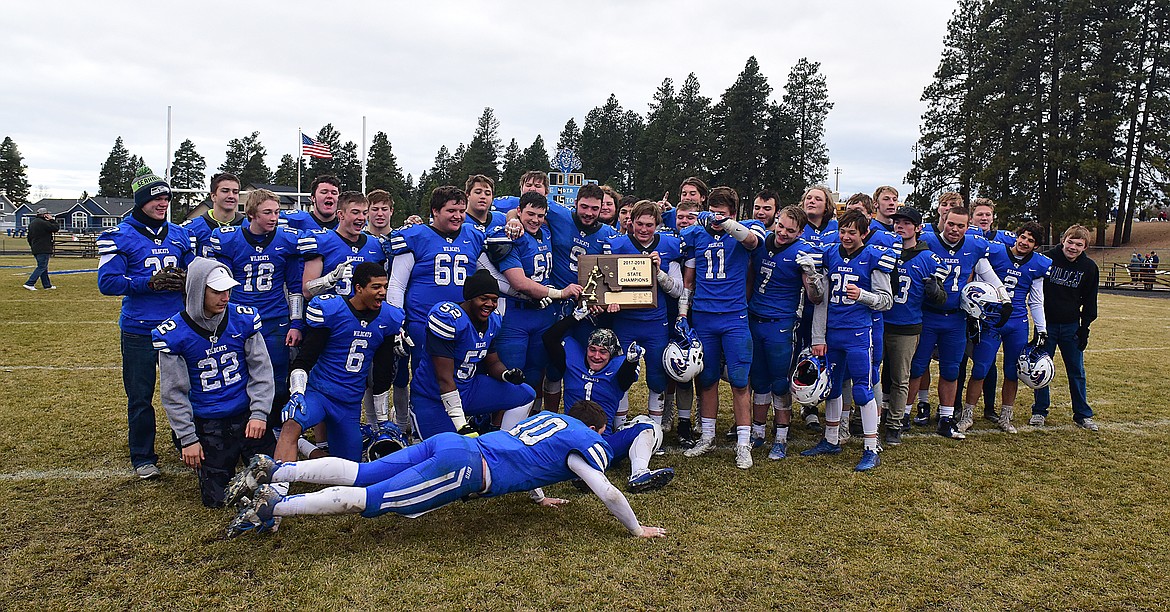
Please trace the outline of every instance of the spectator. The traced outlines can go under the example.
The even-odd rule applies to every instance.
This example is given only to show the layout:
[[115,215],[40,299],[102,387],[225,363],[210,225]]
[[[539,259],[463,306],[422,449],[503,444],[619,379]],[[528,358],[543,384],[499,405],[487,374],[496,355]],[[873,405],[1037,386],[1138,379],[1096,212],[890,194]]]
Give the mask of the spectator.
[[1147,216],[1147,211],[1145,208],[1141,208],[1138,215],[1140,223],[1141,222],[1143,222],[1147,221],[1148,215]]
[[1141,272],[1143,265],[1143,259],[1140,253],[1134,251],[1131,256],[1130,262],[1128,267],[1130,275],[1131,281],[1136,283],[1140,280]]
[[1152,270],[1156,273],[1160,261],[1159,257],[1155,251],[1151,251],[1150,259],[1152,264]]
[[27,230],[27,239],[36,262],[36,267],[23,287],[28,290],[33,291],[37,290],[35,284],[39,276],[45,290],[58,288],[52,284],[48,272],[48,264],[54,248],[53,234],[60,230],[59,225],[47,209],[42,207],[37,210],[36,216],[30,220]]

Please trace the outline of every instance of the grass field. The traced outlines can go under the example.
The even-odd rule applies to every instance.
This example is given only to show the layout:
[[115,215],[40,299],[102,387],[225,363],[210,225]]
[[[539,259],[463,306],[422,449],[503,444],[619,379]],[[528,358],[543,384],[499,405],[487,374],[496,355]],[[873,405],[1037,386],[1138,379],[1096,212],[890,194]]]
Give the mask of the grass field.
[[[668,538],[645,542],[630,537],[598,500],[560,484],[548,493],[572,499],[561,511],[538,508],[524,494],[457,505],[415,518],[304,517],[287,520],[275,535],[222,540],[229,513],[200,506],[195,478],[180,465],[159,410],[162,481],[140,483],[129,470],[117,338],[118,299],[99,295],[94,273],[56,276],[61,290],[29,292],[19,288],[30,269],[0,268],[0,522],[9,535],[0,557],[0,587],[6,608],[68,609],[152,607],[168,609],[225,608],[589,609],[950,609],[1152,610],[1170,607],[1164,573],[1170,562],[1170,514],[1166,481],[1170,418],[1164,372],[1170,350],[1170,300],[1104,295],[1087,356],[1090,398],[1103,429],[1096,434],[1073,428],[1063,369],[1058,366],[1050,427],[1008,436],[981,420],[968,440],[955,443],[918,430],[902,445],[882,453],[882,467],[866,475],[851,472],[861,452],[857,439],[838,457],[769,462],[761,453],[753,470],[737,470],[729,447],[695,460],[672,451],[651,466],[674,465],[679,475],[667,489],[630,499],[643,524],[667,527]],[[811,433],[797,432],[789,445],[794,453],[816,442]],[[95,260],[53,260],[55,268],[96,268]],[[30,266],[31,257],[5,257],[0,266]],[[1025,423],[1030,394],[1022,393],[1017,410]]]

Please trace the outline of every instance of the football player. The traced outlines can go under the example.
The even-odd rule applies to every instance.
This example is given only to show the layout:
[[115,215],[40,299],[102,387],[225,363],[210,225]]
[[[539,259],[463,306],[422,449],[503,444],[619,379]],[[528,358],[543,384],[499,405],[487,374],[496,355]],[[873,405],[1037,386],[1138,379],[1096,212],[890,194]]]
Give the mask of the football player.
[[233,303],[253,308],[261,319],[261,332],[266,344],[276,387],[273,400],[273,408],[269,413],[269,429],[280,427],[280,409],[289,400],[288,382],[290,353],[289,347],[300,346],[303,326],[303,297],[301,293],[302,280],[297,274],[304,256],[309,256],[314,242],[310,236],[288,227],[279,227],[279,200],[274,192],[261,189],[250,192],[244,206],[247,223],[243,226],[218,228],[212,232],[209,242],[211,256],[227,265],[233,277],[242,280],[240,288],[235,291]]
[[888,185],[883,185],[875,189],[872,199],[875,205],[875,210],[872,215],[871,229],[879,229],[895,233],[893,215],[899,206],[897,189]]
[[395,339],[401,330],[404,314],[400,308],[385,303],[387,279],[381,263],[363,262],[354,267],[352,279],[353,290],[349,297],[326,293],[313,298],[305,313],[306,326],[301,350],[291,365],[290,386],[292,397],[282,412],[283,425],[277,443],[275,455],[280,460],[295,460],[302,431],[325,422],[329,440],[329,452],[335,456],[357,461],[361,457],[362,439],[360,428],[362,401],[371,367],[374,375],[372,389],[379,422],[388,420],[389,388],[394,377]]
[[378,189],[370,192],[366,196],[369,203],[368,216],[368,224],[364,231],[371,236],[378,239],[380,243],[385,244],[389,239],[392,230],[391,223],[396,208],[391,194],[384,190]]
[[617,216],[618,204],[622,198],[621,194],[612,187],[607,185],[602,186],[603,195],[601,207],[598,216],[598,220],[602,223],[610,226],[617,230],[619,229]]
[[517,368],[508,369],[499,358],[495,341],[502,324],[501,316],[495,312],[500,291],[497,281],[485,268],[469,276],[462,288],[462,302],[442,301],[433,306],[428,313],[422,355],[411,382],[412,413],[415,431],[423,440],[444,432],[455,432],[465,435],[477,435],[475,428],[468,423],[467,416],[488,415],[503,410],[500,429],[510,429],[528,415],[536,393],[524,381],[523,371]]
[[[671,378],[668,382],[664,396],[663,430],[668,431],[673,428],[674,412],[678,417],[678,437],[681,445],[688,447],[693,446],[695,441],[691,415],[694,404],[694,379],[679,383]],[[693,183],[684,183],[681,193],[687,194],[677,206],[667,212],[673,215],[674,233],[677,237],[686,228],[696,224],[696,214],[705,208],[707,188],[699,179],[692,177]],[[667,301],[667,313],[669,322],[678,320],[678,300],[672,299]],[[671,223],[666,220],[667,213],[663,213],[663,227],[671,227]],[[696,184],[702,186],[701,193]]]
[[794,327],[805,302],[806,293],[815,305],[823,296],[817,264],[820,258],[820,252],[798,236],[806,221],[802,208],[789,205],[775,217],[775,230],[766,235],[763,246],[752,251],[752,281],[748,309],[749,327],[753,341],[753,359],[750,370],[750,378],[753,394],[752,445],[757,446],[764,444],[766,419],[770,405],[774,411],[775,439],[768,456],[772,460],[784,459],[787,453],[786,443],[791,416],[789,381],[792,360]]
[[296,229],[304,231],[313,231],[323,229],[333,229],[337,227],[336,208],[340,192],[341,182],[335,175],[325,175],[315,178],[311,185],[310,196],[311,209],[307,212],[295,209],[283,212],[282,223]]
[[[836,203],[828,188],[823,186],[814,186],[807,189],[801,199],[801,205],[806,215],[806,224],[802,229],[801,238],[815,247],[823,249],[828,245],[838,243],[837,236]],[[808,347],[811,340],[812,309],[804,309],[796,334],[797,346]],[[802,410],[802,417],[809,429],[820,429],[820,424],[816,406],[804,406]]]
[[539,170],[529,170],[522,175],[520,181],[520,196],[501,196],[494,199],[492,205],[494,210],[506,214],[519,206],[519,197],[530,191],[536,192],[547,198],[550,204],[556,203],[548,198],[549,191],[547,174]]
[[736,465],[743,470],[752,467],[750,439],[752,405],[748,384],[753,345],[747,319],[747,298],[744,283],[750,267],[750,252],[760,245],[764,237],[764,228],[755,219],[741,223],[736,220],[739,210],[738,195],[730,187],[716,187],[708,196],[708,210],[697,214],[697,224],[683,231],[682,236],[685,252],[684,290],[679,301],[679,318],[688,317],[704,347],[704,367],[698,376],[702,434],[696,445],[684,452],[689,458],[701,455],[715,448],[715,424],[719,406],[718,387],[723,361],[726,360],[728,380],[732,388],[734,413],[737,430]]
[[910,426],[912,408],[908,395],[911,362],[922,330],[922,308],[925,303],[936,307],[944,305],[947,295],[941,285],[946,273],[941,261],[925,243],[919,240],[923,221],[921,213],[912,207],[902,206],[891,216],[895,229],[902,241],[902,249],[897,261],[896,281],[893,285],[893,306],[883,314],[885,365],[882,375],[889,379],[890,390],[886,426],[885,445],[892,446],[900,444],[902,432]]
[[211,201],[211,208],[201,216],[186,221],[183,225],[191,236],[196,255],[210,257],[210,240],[212,232],[219,228],[240,226],[246,216],[238,212],[238,201],[240,190],[240,181],[236,175],[229,173],[220,173],[211,178],[209,197]]
[[[336,208],[338,224],[335,229],[311,232],[306,235],[313,240],[311,254],[304,265],[303,294],[310,296],[332,293],[344,297],[353,296],[353,288],[350,280],[353,266],[362,262],[373,262],[385,267],[386,256],[378,240],[363,232],[367,220],[369,203],[365,196],[359,192],[351,191],[341,194]],[[323,274],[326,269],[331,271]]]
[[[929,397],[931,378],[930,368],[924,371],[919,383],[917,394],[917,413],[913,420],[913,424],[924,426],[929,425],[930,411]],[[954,207],[964,207],[965,203],[961,194],[952,191],[939,194],[937,206],[938,218],[937,226],[941,228],[945,223],[947,212]],[[934,234],[936,225],[929,223],[924,225],[921,234]],[[937,349],[931,359],[938,360]]]
[[631,216],[633,208],[639,201],[637,197],[630,195],[624,195],[619,202],[618,215],[615,227],[620,234],[628,235],[630,232]]
[[584,346],[571,336],[566,337],[578,323],[588,316],[589,308],[580,305],[571,315],[562,319],[544,334],[544,343],[551,363],[564,372],[564,395],[566,406],[572,406],[581,401],[595,401],[606,413],[606,432],[603,437],[617,459],[629,457],[631,470],[627,485],[631,492],[644,492],[664,487],[673,478],[674,472],[672,468],[648,469],[650,458],[662,444],[661,426],[643,416],[626,425],[624,413],[620,413],[621,400],[638,376],[638,362],[645,351],[632,341],[623,354],[617,335],[607,328],[595,328]]
[[644,199],[635,205],[632,212],[631,234],[611,238],[605,248],[608,254],[649,254],[653,260],[658,290],[657,307],[648,309],[621,309],[612,317],[613,331],[625,341],[635,342],[645,349],[648,395],[648,415],[661,427],[663,418],[663,396],[668,382],[662,359],[669,337],[667,306],[668,299],[678,299],[683,288],[681,242],[678,237],[656,231],[661,222],[661,215],[657,203]]
[[274,389],[272,369],[263,335],[261,319],[257,309],[229,302],[230,290],[238,285],[224,264],[200,257],[193,260],[188,269],[184,309],[158,326],[152,333],[154,347],[159,351],[161,399],[179,447],[183,462],[197,472],[202,503],[212,509],[225,504],[225,489],[240,459],[246,464],[257,453],[272,454],[275,442],[266,422],[273,403]]
[[951,207],[946,214],[944,224],[931,233],[923,232],[921,239],[941,261],[946,273],[943,283],[948,296],[947,301],[941,306],[924,305],[922,334],[911,365],[910,394],[917,392],[921,377],[928,368],[932,353],[937,346],[939,363],[939,420],[937,434],[952,439],[962,439],[966,436],[957,429],[954,413],[959,366],[966,344],[967,317],[960,307],[961,291],[973,275],[994,287],[1003,306],[1004,324],[1011,311],[1010,297],[988,261],[990,248],[984,238],[965,235],[970,212],[964,207]]
[[130,459],[137,475],[144,480],[160,477],[154,445],[156,427],[153,400],[157,367],[157,354],[151,339],[152,330],[175,313],[183,309],[184,272],[194,256],[190,238],[185,228],[166,221],[172,193],[169,184],[143,165],[136,173],[131,185],[134,196],[134,207],[129,218],[100,235],[96,243],[100,257],[97,282],[102,295],[123,295],[119,325],[121,332],[122,375],[127,398]]
[[[384,190],[378,189],[367,194],[369,205],[369,217],[366,233],[378,240],[386,257],[387,272],[389,272],[393,258],[390,243],[392,229],[391,224],[395,209],[394,201],[390,193]],[[395,424],[403,433],[409,430],[409,355],[399,356],[396,368],[396,375],[393,384],[392,397]],[[372,396],[367,388],[367,395],[362,404],[369,415],[373,409]],[[407,223],[411,223],[411,219],[407,218]]]
[[663,210],[663,223],[665,227],[680,232],[684,226],[680,226],[677,220],[679,209],[685,201],[693,205],[690,209],[696,211],[706,210],[706,203],[709,192],[707,185],[700,179],[692,176],[684,179],[680,186],[679,205],[672,208],[667,199],[669,193],[665,194],[661,203]]
[[491,210],[494,190],[494,182],[491,178],[481,174],[468,176],[464,190],[467,195],[467,203],[465,223],[473,224],[476,228],[488,235],[492,234],[496,229],[503,226],[507,220],[504,213]]
[[[359,513],[368,518],[391,512],[413,518],[453,502],[478,497],[493,497],[512,492],[529,491],[534,501],[546,507],[558,507],[568,502],[563,499],[544,497],[541,487],[579,477],[632,534],[638,537],[664,537],[665,529],[640,525],[625,497],[603,475],[614,455],[600,435],[605,431],[605,414],[594,402],[582,402],[571,407],[567,416],[542,411],[509,429],[471,438],[450,433],[441,434],[373,462],[360,464],[332,458],[284,463],[260,456],[236,477],[239,483],[256,484],[247,490],[247,501],[227,529],[229,538],[248,532],[272,531],[275,517],[315,514]],[[266,482],[303,482],[335,486],[317,492],[284,497]]]
[[1047,328],[1044,313],[1044,279],[1052,262],[1047,256],[1034,252],[1043,235],[1043,227],[1031,222],[1023,225],[1015,235],[1016,239],[1010,249],[994,243],[989,260],[998,277],[1002,279],[1012,302],[1011,316],[1003,326],[984,330],[973,352],[971,377],[967,386],[963,417],[972,414],[981,394],[987,391],[982,382],[994,365],[1001,343],[1003,347],[1004,378],[1002,393],[1002,407],[997,420],[998,427],[1009,433],[1017,433],[1012,421],[1015,399],[1018,389],[1017,360],[1028,342],[1030,314],[1036,333],[1036,344],[1043,345],[1047,339]]
[[843,382],[848,377],[852,382],[852,395],[862,414],[864,451],[855,471],[867,471],[879,466],[878,439],[879,412],[873,393],[873,311],[887,311],[893,303],[890,275],[896,264],[893,252],[883,247],[865,243],[864,239],[869,232],[869,220],[862,211],[848,210],[841,218],[838,225],[839,247],[826,249],[823,255],[825,299],[815,307],[811,347],[814,355],[826,356],[831,368],[831,390],[826,402],[824,436],[816,446],[801,452],[802,457],[840,453],[839,428],[841,417]]
[[753,218],[761,223],[766,230],[772,230],[776,219],[779,196],[774,190],[766,189],[759,192],[755,197],[753,203]]

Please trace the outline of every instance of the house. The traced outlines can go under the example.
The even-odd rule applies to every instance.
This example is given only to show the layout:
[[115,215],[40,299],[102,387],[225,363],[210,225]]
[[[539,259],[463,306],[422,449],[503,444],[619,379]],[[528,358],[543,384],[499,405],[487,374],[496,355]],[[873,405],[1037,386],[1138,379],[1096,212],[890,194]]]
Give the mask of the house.
[[13,230],[16,226],[15,217],[15,212],[16,206],[4,195],[0,193],[0,232]]
[[[311,204],[308,196],[296,197],[296,187],[259,183],[249,183],[245,189],[241,190],[239,205],[239,211],[243,214],[243,206],[246,199],[246,194],[256,189],[265,189],[275,192],[279,197],[279,205],[282,210],[308,210]],[[206,198],[188,212],[187,219],[192,219],[206,213],[210,205],[210,199]]]
[[67,199],[45,198],[33,204],[22,204],[14,209],[14,223],[17,230],[27,228],[31,217],[35,216],[35,212],[41,208],[45,208],[55,217],[63,232],[72,233],[99,233],[104,230],[115,226],[128,216],[133,210],[134,202],[132,198],[121,198],[99,196],[80,199]]

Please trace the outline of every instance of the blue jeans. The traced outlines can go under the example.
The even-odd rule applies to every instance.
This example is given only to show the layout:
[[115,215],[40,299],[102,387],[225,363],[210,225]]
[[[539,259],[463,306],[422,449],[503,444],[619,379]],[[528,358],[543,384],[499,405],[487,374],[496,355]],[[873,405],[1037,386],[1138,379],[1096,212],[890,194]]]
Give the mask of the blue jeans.
[[48,288],[52,286],[48,271],[48,265],[51,255],[47,254],[33,254],[36,261],[36,267],[25,284],[29,286],[34,286],[38,278],[41,280],[43,287]]
[[155,414],[152,402],[157,374],[157,354],[150,335],[136,334],[122,331],[121,336],[121,344],[123,379],[128,402],[129,445],[131,462],[136,468],[142,465],[157,463],[158,459],[154,448],[156,429]]
[[[1080,422],[1094,414],[1087,402],[1086,379],[1084,366],[1083,353],[1078,347],[1077,332],[1079,328],[1079,323],[1051,324],[1047,326],[1048,337],[1043,349],[1055,358],[1057,347],[1061,352],[1065,366],[1075,421]],[[1047,416],[1050,403],[1050,389],[1046,387],[1035,391],[1035,402],[1032,407],[1032,413]]]

